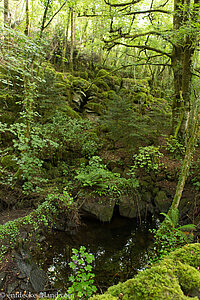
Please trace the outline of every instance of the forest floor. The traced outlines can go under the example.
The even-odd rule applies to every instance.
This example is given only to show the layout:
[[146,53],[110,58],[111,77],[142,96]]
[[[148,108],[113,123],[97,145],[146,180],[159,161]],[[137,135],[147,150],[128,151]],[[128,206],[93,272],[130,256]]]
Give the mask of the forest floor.
[[18,218],[23,217],[31,213],[34,210],[31,208],[28,208],[24,209],[8,209],[0,213],[0,224],[2,225],[9,221],[12,221]]

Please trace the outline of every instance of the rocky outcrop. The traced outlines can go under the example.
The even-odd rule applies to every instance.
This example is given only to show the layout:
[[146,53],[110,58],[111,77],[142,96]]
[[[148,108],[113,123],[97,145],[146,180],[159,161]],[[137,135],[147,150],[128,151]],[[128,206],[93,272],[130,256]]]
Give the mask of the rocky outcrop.
[[92,195],[94,196],[86,198],[82,206],[82,210],[89,215],[94,217],[104,222],[110,222],[113,215],[115,204],[115,200],[110,200],[104,197],[100,197]]
[[33,261],[30,255],[27,251],[20,249],[18,253],[14,251],[12,259],[6,266],[8,268],[0,273],[0,287],[3,292],[8,294],[18,292],[27,292],[38,293],[44,290],[46,285],[48,281],[48,278],[45,272],[36,265]]
[[161,190],[162,191],[158,191],[158,194],[157,192],[154,202],[155,200],[155,204],[159,211],[160,212],[162,212],[167,213],[167,212],[170,207],[172,200],[168,198],[165,192]]

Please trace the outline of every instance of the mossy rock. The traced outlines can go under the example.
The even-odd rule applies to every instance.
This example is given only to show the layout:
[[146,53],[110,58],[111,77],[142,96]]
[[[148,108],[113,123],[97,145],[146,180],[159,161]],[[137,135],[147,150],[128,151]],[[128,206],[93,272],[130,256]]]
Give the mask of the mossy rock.
[[90,110],[100,115],[104,112],[105,109],[102,104],[98,103],[90,102],[89,103],[88,102],[86,106],[85,104],[85,108]]
[[115,200],[109,199],[109,197],[103,196],[102,197],[98,196],[95,192],[90,193],[86,191],[82,191],[82,197],[81,195],[82,200],[85,199],[81,208],[82,208],[82,210],[86,212],[90,215],[94,217],[103,222],[110,222],[112,218],[114,210],[115,204]]
[[[131,218],[136,218],[138,214],[139,215],[137,202],[136,197],[132,196],[132,197],[125,195],[120,197],[119,206],[119,214],[124,217]],[[139,209],[141,208],[140,206]]]
[[95,80],[95,85],[102,90],[108,91],[109,89],[110,91],[110,88],[106,82],[101,78],[99,78]]
[[76,88],[84,90],[87,89],[87,88],[90,84],[88,81],[82,78],[78,77],[77,77],[75,78],[74,79],[72,83],[74,89],[75,88]]
[[120,283],[114,286],[110,287],[104,295],[98,296],[98,298],[89,298],[92,299],[112,299],[111,297],[117,297],[113,299],[120,299],[118,295],[123,294],[123,300],[160,300],[164,299],[168,300],[175,299],[179,300],[194,299],[199,299],[200,295],[200,273],[197,269],[200,264],[200,244],[190,244],[174,251],[159,263],[144,271],[143,271],[133,278],[123,283]]
[[17,162],[16,161],[16,157],[13,155],[5,155],[7,156],[3,156],[0,160],[1,163],[3,167],[9,170],[17,170],[18,168]]
[[95,83],[91,83],[93,84],[89,87],[88,91],[89,89],[90,94],[95,93],[93,94],[97,94],[99,92],[99,88],[97,87]]
[[79,113],[74,110],[68,105],[63,105],[62,107],[57,110],[59,110],[66,113],[66,115],[73,119],[79,119],[82,117],[78,114]]
[[190,264],[188,265],[195,267],[193,268],[198,268],[200,265],[200,244],[198,243],[194,244],[189,244],[181,248],[174,251],[168,255],[168,258],[175,260],[179,260],[181,262],[185,264]]

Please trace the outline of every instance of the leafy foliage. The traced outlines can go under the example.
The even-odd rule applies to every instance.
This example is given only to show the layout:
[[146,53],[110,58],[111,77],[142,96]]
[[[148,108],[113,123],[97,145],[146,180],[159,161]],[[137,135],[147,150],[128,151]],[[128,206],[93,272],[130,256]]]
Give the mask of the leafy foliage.
[[179,158],[183,156],[185,152],[185,148],[183,144],[176,138],[173,136],[171,134],[169,138],[166,138],[167,147],[165,148],[174,156],[172,157]]
[[91,187],[95,188],[96,193],[100,195],[104,195],[108,194],[118,196],[122,193],[124,189],[128,188],[132,188],[133,189],[137,187],[138,187],[138,182],[134,176],[134,173],[130,174],[133,176],[129,179],[123,178],[120,177],[120,174],[109,171],[103,163],[102,165],[102,160],[101,158],[97,156],[93,156],[90,160],[88,165],[83,164],[80,169],[80,170],[77,171],[77,176],[76,174],[75,179],[79,181],[83,187]]
[[[57,193],[53,193],[48,195],[45,201],[41,204],[35,210],[25,217],[19,218],[13,221],[8,222],[3,225],[0,225],[0,261],[3,261],[5,254],[13,249],[18,245],[24,244],[28,245],[35,242],[35,247],[40,246],[39,240],[41,232],[47,231],[51,231],[54,227],[59,218],[60,212],[64,212],[67,214],[70,210],[70,214],[72,217],[73,211],[76,215],[76,205],[75,205],[72,197],[64,189],[63,194]],[[22,232],[27,230],[27,235],[24,239]]]
[[87,299],[98,290],[94,284],[94,276],[95,276],[92,272],[92,264],[94,260],[94,255],[91,254],[86,251],[86,247],[82,246],[81,246],[79,250],[75,249],[72,249],[73,256],[71,258],[72,260],[69,264],[70,268],[72,269],[72,273],[70,277],[69,276],[69,281],[73,284],[68,288],[67,293],[63,296],[59,296],[56,298],[57,300],[76,299]]
[[134,161],[133,168],[136,169],[136,168],[143,169],[148,173],[152,171],[157,173],[162,166],[162,164],[160,160],[163,155],[159,150],[159,147],[151,146],[147,146],[145,147],[139,147],[139,153],[134,155],[133,157]]
[[189,224],[181,226],[179,224],[179,213],[178,209],[175,210],[173,209],[170,210],[170,216],[169,214],[161,213],[165,218],[165,219],[161,224],[158,230],[154,229],[152,231],[154,235],[155,241],[154,246],[155,244],[152,261],[154,262],[162,258],[169,253],[177,248],[178,248],[193,241],[193,235],[191,231],[195,230],[196,226],[193,224]]
[[81,155],[89,156],[94,155],[97,150],[99,146],[98,142],[99,142],[97,135],[94,130],[94,126],[89,120],[83,119],[73,119],[67,116],[63,113],[57,111],[55,115],[54,115],[52,119],[52,123],[48,123],[42,127],[45,135],[54,140],[54,142],[59,144],[59,151],[64,147],[68,147],[68,148],[78,152],[81,151]]
[[116,142],[119,141],[123,143],[123,145],[131,147],[135,146],[139,140],[143,139],[148,132],[148,118],[137,113],[134,109],[133,103],[129,99],[125,97],[121,97],[116,95],[115,99],[108,101],[108,107],[105,113],[102,117],[102,124],[108,128],[109,132],[109,137]]

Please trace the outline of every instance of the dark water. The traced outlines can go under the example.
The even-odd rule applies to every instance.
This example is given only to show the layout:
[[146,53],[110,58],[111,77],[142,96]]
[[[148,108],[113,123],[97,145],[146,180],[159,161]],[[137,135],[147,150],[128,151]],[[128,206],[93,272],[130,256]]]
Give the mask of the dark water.
[[132,277],[140,270],[144,268],[148,259],[148,250],[152,243],[152,236],[149,232],[149,228],[153,228],[153,225],[146,222],[139,226],[135,221],[128,219],[119,217],[115,217],[110,224],[104,224],[96,221],[88,220],[84,220],[84,225],[79,229],[77,233],[72,235],[62,232],[55,232],[53,235],[49,236],[44,246],[45,257],[40,256],[39,260],[42,267],[48,274],[54,288],[58,290],[66,290],[68,286],[68,277],[70,273],[70,269],[68,266],[72,253],[72,248],[79,249],[82,245],[87,248],[87,252],[91,253],[95,256],[95,260],[93,272],[95,273],[95,283],[99,290],[103,291],[109,286]]

